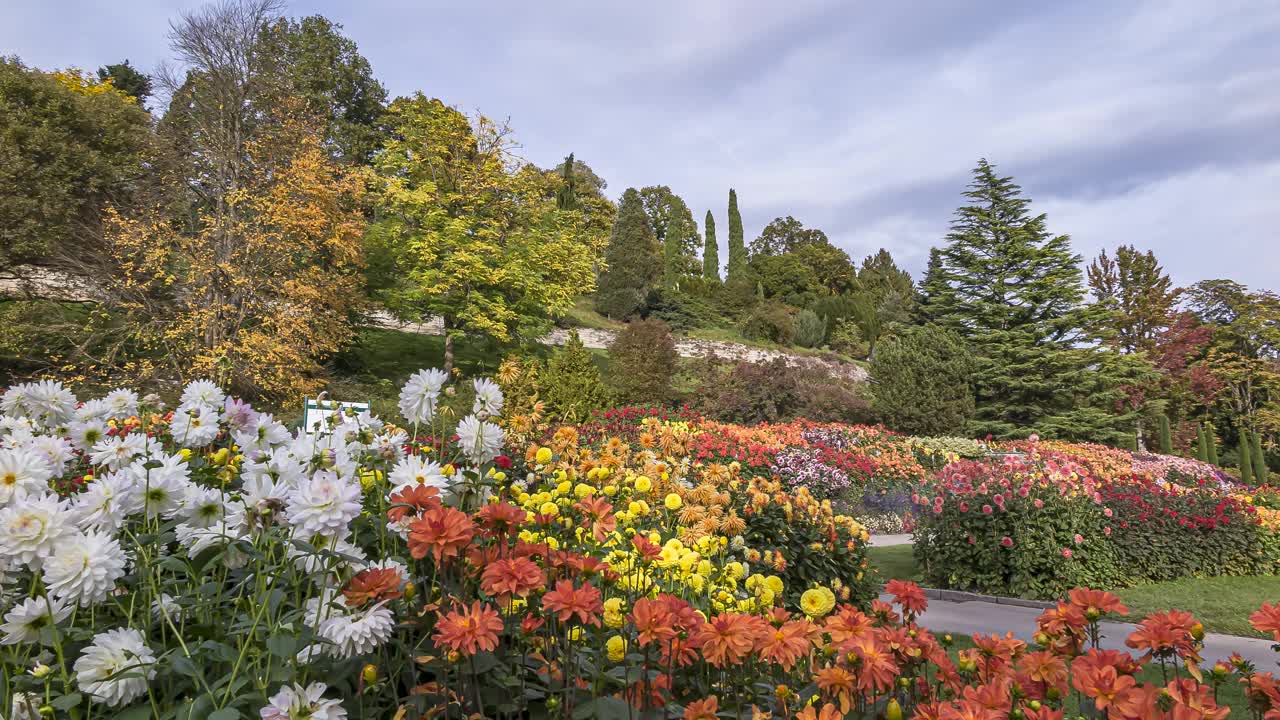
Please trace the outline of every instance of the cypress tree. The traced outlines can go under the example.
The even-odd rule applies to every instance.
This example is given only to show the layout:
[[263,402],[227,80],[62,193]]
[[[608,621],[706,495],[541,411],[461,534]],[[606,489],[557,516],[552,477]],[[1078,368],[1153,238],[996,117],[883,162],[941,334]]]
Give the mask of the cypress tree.
[[1219,458],[1212,423],[1205,430],[1205,434],[1208,451],[1208,462],[1215,466],[1219,466]]
[[1260,484],[1266,483],[1269,478],[1269,470],[1267,466],[1261,442],[1261,434],[1255,431],[1250,433],[1251,437],[1252,464],[1252,468],[1255,479]]
[[1170,423],[1167,415],[1162,413],[1159,417],[1158,436],[1159,446],[1161,454],[1170,455],[1173,451],[1171,437],[1171,432]]
[[664,252],[663,286],[669,288],[676,288],[681,272],[683,224],[678,214],[673,212],[669,217],[663,240]]
[[1249,432],[1242,427],[1239,432],[1239,440],[1238,447],[1239,459],[1238,463],[1240,478],[1240,482],[1247,484],[1251,484],[1253,476],[1251,443],[1248,440]]
[[556,193],[557,207],[561,210],[575,209],[579,206],[576,192],[576,183],[574,175],[574,156],[571,152],[565,160],[562,176],[562,186]]
[[663,268],[662,252],[644,210],[639,192],[629,187],[622,196],[612,234],[605,252],[606,270],[601,275],[595,303],[598,311],[613,319],[624,319],[636,314],[643,308],[649,293],[661,279]]
[[706,280],[720,281],[719,268],[718,241],[715,232],[715,226],[713,214],[708,210],[705,217],[705,232],[703,256],[703,274]]
[[957,209],[948,238],[925,277],[927,314],[940,324],[954,329],[968,340],[978,358],[974,379],[976,408],[971,434],[1015,438],[1034,430],[1065,439],[1087,439],[1113,444],[1128,443],[1137,418],[1133,408],[1117,411],[1123,399],[1122,383],[1135,383],[1146,378],[1151,366],[1139,356],[1125,356],[1090,345],[1083,331],[1087,324],[1080,256],[1072,252],[1069,237],[1048,232],[1045,214],[1033,215],[1013,178],[998,176],[993,167],[983,159],[974,170],[973,180],[965,194],[970,204]]
[[1203,424],[1197,424],[1197,446],[1196,459],[1204,462],[1208,462],[1209,455],[1208,446],[1205,429]]
[[729,220],[728,241],[728,260],[726,277],[730,280],[738,279],[745,273],[748,259],[744,239],[743,227],[735,189],[730,189],[729,194],[728,216]]

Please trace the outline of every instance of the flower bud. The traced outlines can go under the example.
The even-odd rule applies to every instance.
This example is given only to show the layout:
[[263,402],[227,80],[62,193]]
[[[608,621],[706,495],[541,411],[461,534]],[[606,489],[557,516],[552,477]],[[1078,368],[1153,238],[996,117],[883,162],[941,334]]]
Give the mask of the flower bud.
[[377,682],[378,678],[378,672],[376,666],[372,664],[366,664],[362,670],[362,678],[366,684],[371,685]]

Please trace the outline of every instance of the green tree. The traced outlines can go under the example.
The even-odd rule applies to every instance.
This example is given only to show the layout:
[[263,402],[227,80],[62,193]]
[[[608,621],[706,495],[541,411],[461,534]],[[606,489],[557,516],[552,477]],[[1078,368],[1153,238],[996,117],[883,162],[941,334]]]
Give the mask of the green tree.
[[718,282],[720,279],[718,243],[716,236],[714,218],[712,212],[708,210],[705,217],[704,226],[704,232],[705,236],[703,254],[703,275],[705,279]]
[[1218,466],[1220,463],[1217,448],[1217,440],[1214,434],[1212,424],[1206,430],[1206,437],[1208,452],[1208,456],[1207,461],[1213,465]]
[[729,194],[728,219],[728,262],[726,276],[729,280],[736,280],[743,277],[747,269],[747,252],[744,242],[743,226],[735,189],[730,189]]
[[1280,432],[1280,296],[1268,291],[1254,292],[1235,281],[1216,279],[1199,282],[1189,288],[1186,293],[1190,308],[1201,321],[1213,329],[1203,366],[1224,389],[1216,395],[1219,409],[1226,417],[1225,427],[1252,427],[1264,432]]
[[826,327],[826,321],[810,310],[804,309],[797,313],[793,321],[794,329],[794,341],[796,345],[806,348],[812,348],[821,345],[825,335]]
[[1161,333],[1171,325],[1175,306],[1181,293],[1174,285],[1151,251],[1143,253],[1132,246],[1120,246],[1112,259],[1104,250],[1087,268],[1088,284],[1098,304],[1107,311],[1097,333],[1103,341],[1124,352],[1152,352]]
[[851,312],[847,314],[858,326],[860,336],[867,344],[868,352],[874,352],[876,343],[885,330],[896,323],[908,323],[912,318],[915,301],[914,285],[909,274],[897,267],[890,253],[882,248],[876,254],[865,257],[857,275],[849,299]]
[[673,398],[672,380],[676,371],[677,357],[674,339],[667,324],[656,318],[632,321],[618,334],[609,348],[610,364],[609,381],[615,400],[621,404],[664,405]]
[[874,411],[882,422],[895,430],[923,435],[963,434],[974,413],[974,395],[970,384],[975,370],[974,358],[963,339],[956,332],[934,325],[902,327],[883,340],[872,358],[870,376]]
[[571,152],[561,166],[561,173],[562,183],[556,195],[557,207],[562,210],[578,209],[578,203],[574,170],[574,156]]
[[1261,434],[1257,432],[1249,432],[1251,443],[1252,465],[1254,476],[1258,484],[1264,484],[1268,482],[1269,478],[1269,472],[1261,440]]
[[970,203],[957,210],[947,240],[929,277],[929,314],[967,338],[976,353],[974,434],[1009,438],[1037,431],[1068,439],[1087,439],[1115,443],[1136,423],[1136,408],[1124,405],[1123,385],[1145,375],[1141,360],[1119,358],[1091,344],[1083,330],[1090,322],[1081,304],[1084,294],[1078,256],[1071,251],[1069,237],[1048,232],[1045,215],[1032,215],[1019,187],[1008,177],[1000,177],[985,159],[974,170],[974,179],[965,194]]
[[664,234],[663,245],[664,251],[663,284],[666,288],[674,289],[678,287],[680,279],[685,273],[686,269],[682,252],[683,221],[678,213],[671,213]]
[[98,69],[97,74],[99,80],[104,82],[109,80],[114,88],[136,100],[140,106],[145,105],[145,101],[151,96],[153,88],[151,78],[134,68],[126,58],[122,63],[107,65]]
[[549,174],[530,165],[520,165],[511,154],[508,129],[480,116],[474,122],[440,101],[419,95],[394,101],[387,112],[391,136],[375,161],[381,183],[379,220],[370,234],[371,253],[390,256],[393,273],[376,284],[389,310],[404,318],[439,316],[445,321],[445,369],[452,368],[454,340],[469,333],[507,342],[515,335],[533,336],[548,329],[551,319],[565,313],[578,295],[594,287],[595,236],[587,230],[582,213],[558,210]]
[[661,278],[662,264],[659,246],[644,209],[640,192],[630,187],[623,194],[605,256],[606,268],[600,279],[599,289],[596,296],[596,308],[610,318],[625,319],[637,314],[645,305],[647,296],[657,285]]
[[553,352],[544,370],[538,375],[538,394],[542,399],[549,417],[571,423],[587,421],[593,411],[607,407],[607,391],[603,383],[599,370],[590,353],[585,347],[578,333],[575,329],[570,334],[566,344]]
[[829,240],[822,230],[814,228],[805,228],[803,224],[791,216],[774,218],[762,231],[760,236],[753,241],[749,248],[749,255],[753,257],[761,255],[779,255],[792,252],[807,244],[830,244]]
[[547,172],[552,177],[556,190],[554,197],[559,207],[568,181],[572,179],[574,210],[582,214],[587,234],[595,238],[589,245],[602,251],[612,230],[617,214],[617,206],[604,194],[608,183],[593,171],[585,162],[571,154],[568,159],[573,163],[564,162]]
[[1170,423],[1167,415],[1161,413],[1158,417],[1158,433],[1159,449],[1162,454],[1170,455],[1173,452]]
[[1209,457],[1208,444],[1207,438],[1203,424],[1197,424],[1197,441],[1195,458],[1201,461],[1207,462]]
[[325,142],[334,156],[350,163],[367,164],[383,142],[381,124],[387,97],[385,87],[374,77],[371,65],[351,39],[342,34],[342,26],[317,15],[300,19],[278,18],[264,29],[260,56],[271,72],[285,78],[292,92],[305,100],[309,110],[323,121]]
[[[680,278],[700,274],[701,270],[698,254],[702,247],[702,241],[691,212],[686,203],[667,186],[647,186],[639,190],[646,216],[660,246],[664,248],[664,256],[668,254],[665,249],[670,248],[676,274],[673,278],[677,283]],[[668,238],[668,229],[677,230],[675,238]]]
[[942,251],[936,247],[930,249],[926,270],[917,288],[917,317],[923,321],[932,321],[940,316],[939,303],[951,293],[942,256]]
[[1241,426],[1239,433],[1238,452],[1239,458],[1238,463],[1240,482],[1246,484],[1251,484],[1253,480],[1252,454],[1251,445],[1249,441],[1249,431]]
[[73,72],[47,73],[25,67],[18,59],[0,58],[0,270],[9,270],[13,265],[36,261],[56,265],[103,252],[96,239],[101,235],[101,211],[107,203],[124,204],[137,191],[139,179],[151,154],[150,118],[134,99],[112,87]]

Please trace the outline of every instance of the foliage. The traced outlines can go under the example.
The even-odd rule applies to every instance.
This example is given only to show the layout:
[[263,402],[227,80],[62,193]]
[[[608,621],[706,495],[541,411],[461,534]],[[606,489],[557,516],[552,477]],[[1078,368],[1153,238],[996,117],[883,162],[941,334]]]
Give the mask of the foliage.
[[762,363],[741,362],[725,365],[712,356],[703,361],[696,369],[692,405],[709,417],[727,422],[745,423],[774,422],[804,417],[818,421],[865,422],[870,419],[870,407],[859,385],[830,376],[822,371],[789,366],[781,357]]
[[829,347],[835,351],[854,358],[863,359],[869,356],[869,346],[862,337],[858,324],[851,318],[839,318],[834,322],[828,341]]
[[800,347],[811,348],[816,347],[822,344],[825,334],[826,323],[811,310],[805,309],[797,313],[793,321],[794,329],[794,343]]
[[742,221],[735,189],[730,188],[729,192],[728,211],[728,259],[726,275],[726,280],[743,280],[747,269],[748,256],[744,238]]
[[639,191],[646,217],[659,245],[663,250],[664,265],[663,280],[664,285],[673,286],[679,284],[682,278],[700,275],[698,256],[703,241],[698,233],[697,225],[686,202],[665,185],[643,187]]
[[801,222],[790,216],[776,218],[766,225],[759,236],[750,244],[749,253],[751,257],[771,255],[781,255],[795,252],[806,244],[830,244],[825,232],[815,228],[805,228]]
[[101,210],[109,202],[125,202],[134,195],[136,180],[150,154],[149,116],[132,97],[116,90],[109,81],[98,82],[72,72],[51,74],[28,68],[15,59],[0,58],[0,183],[0,271],[10,271],[13,265],[32,261],[53,262],[98,250]]
[[1107,311],[1099,332],[1104,341],[1125,352],[1153,352],[1159,334],[1170,325],[1181,290],[1173,287],[1172,282],[1150,250],[1143,254],[1133,246],[1121,245],[1116,251],[1114,260],[1104,250],[1087,268],[1088,284],[1098,304]]
[[860,336],[867,344],[867,354],[874,354],[878,340],[895,325],[908,323],[911,319],[914,305],[914,287],[909,274],[897,267],[888,251],[882,249],[874,255],[869,255],[864,259],[847,300],[847,311],[843,314],[857,324]]
[[667,324],[659,319],[634,320],[618,333],[609,348],[610,364],[608,379],[613,398],[620,404],[651,404],[662,405],[670,402],[673,396],[672,380],[676,372],[677,358],[674,339]]
[[718,282],[720,278],[719,259],[719,249],[715,231],[714,217],[709,209],[704,219],[704,231],[705,237],[703,251],[703,277],[708,280]]
[[791,313],[783,303],[768,301],[756,304],[742,321],[742,335],[749,339],[767,341],[789,346],[794,338],[795,328]]
[[607,392],[599,370],[590,354],[585,348],[577,332],[572,330],[566,343],[552,354],[537,381],[538,392],[545,404],[545,412],[549,418],[571,422],[584,421],[593,412],[606,406]]
[[606,268],[601,277],[596,299],[596,307],[603,314],[613,319],[626,320],[644,309],[648,294],[657,286],[661,276],[662,265],[659,245],[645,213],[642,196],[631,187],[623,194],[605,255]]
[[974,414],[974,401],[970,382],[974,372],[973,355],[958,334],[932,324],[902,327],[882,342],[872,358],[870,371],[874,411],[883,423],[894,429],[914,434],[930,435],[962,432]]
[[113,88],[135,99],[139,105],[144,105],[146,100],[151,96],[153,89],[152,81],[147,75],[139,71],[130,64],[126,58],[123,62],[100,67],[97,71],[97,76],[100,82],[109,82]]

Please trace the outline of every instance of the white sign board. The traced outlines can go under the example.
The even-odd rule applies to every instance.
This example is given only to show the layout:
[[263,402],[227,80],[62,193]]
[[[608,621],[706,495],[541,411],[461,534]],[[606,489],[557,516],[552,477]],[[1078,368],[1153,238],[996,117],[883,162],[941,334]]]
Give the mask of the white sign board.
[[370,406],[368,402],[347,402],[324,400],[317,400],[313,398],[308,398],[305,403],[303,426],[305,433],[328,432],[330,426],[327,419],[334,413],[351,407],[356,413],[368,411]]

